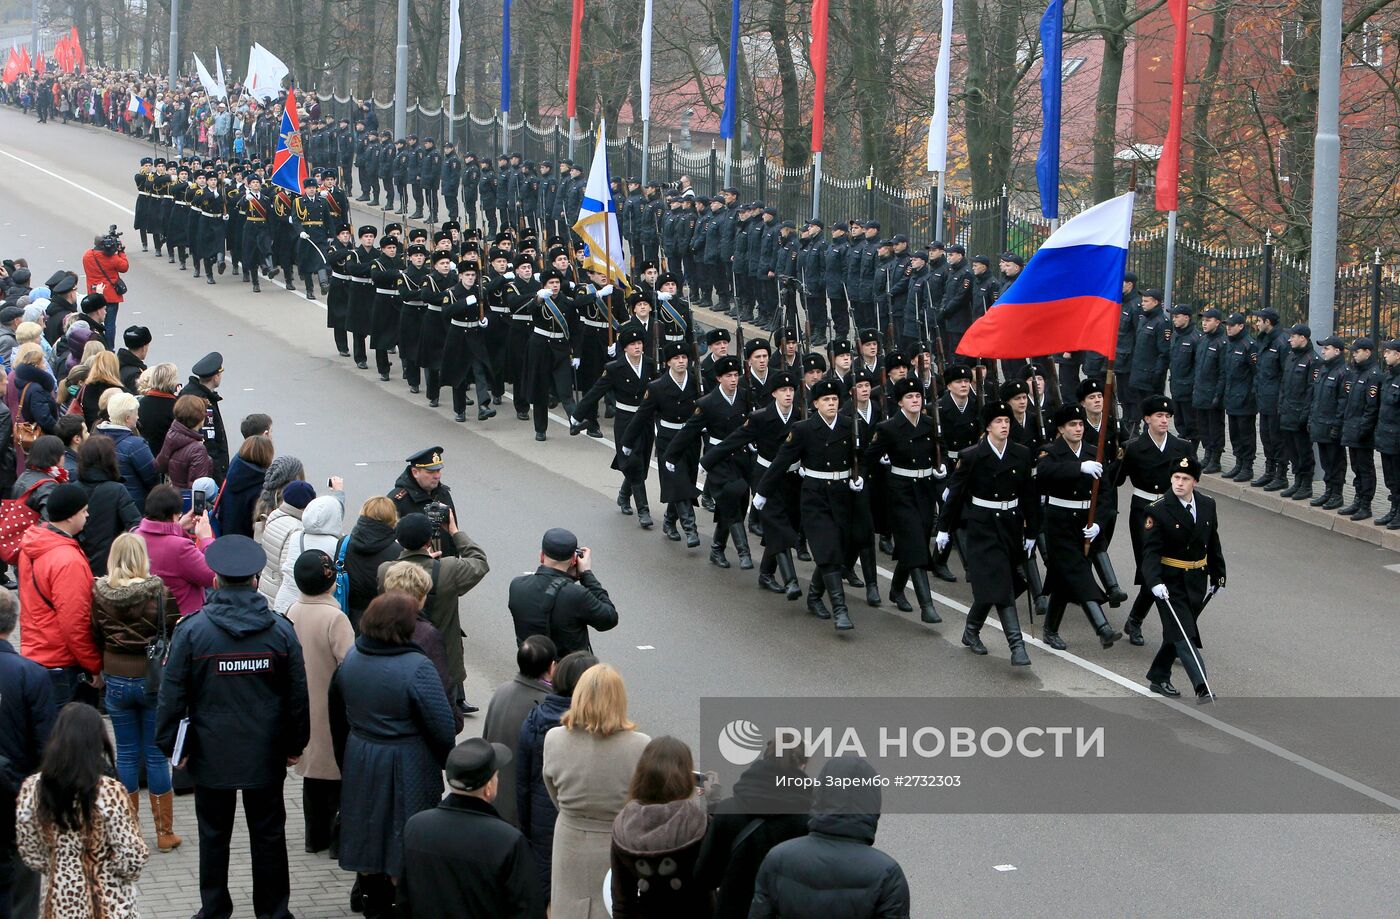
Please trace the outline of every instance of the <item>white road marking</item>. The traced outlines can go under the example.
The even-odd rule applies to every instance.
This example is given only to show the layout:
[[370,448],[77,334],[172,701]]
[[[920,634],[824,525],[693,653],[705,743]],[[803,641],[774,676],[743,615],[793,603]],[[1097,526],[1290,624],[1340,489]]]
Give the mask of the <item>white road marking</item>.
[[1008,872],[1017,870],[1016,866],[1008,864],[994,866],[994,869],[999,872]]
[[[1188,716],[1263,750],[1400,812],[1400,800],[1218,719],[1189,706],[1150,693],[1146,687],[1117,673],[1071,653],[1050,648],[1028,634],[1022,633],[1026,642],[1138,695],[1172,707],[1181,714]],[[0,148],[0,155],[19,162],[104,202],[128,215],[134,215],[134,211],[65,177]],[[945,595],[935,593],[931,595],[949,608],[967,615],[968,607]],[[586,438],[610,450],[615,449],[614,443],[606,438]],[[561,415],[550,413],[548,417],[560,426],[568,427],[568,420]],[[878,573],[887,580],[892,579],[892,571],[879,566]],[[992,619],[986,624],[1000,631],[1000,623]],[[327,309],[323,301],[314,301],[321,310]],[[301,294],[288,291],[305,302]],[[650,467],[658,468],[654,459]],[[306,422],[297,422],[296,426],[303,426]],[[163,337],[173,337],[170,332]]]
[[637,651],[638,650],[644,651],[655,650],[655,646],[651,645],[640,645],[636,646]]
[[1383,566],[1385,569],[1396,573],[1400,573],[1400,564],[1394,564],[1390,565]]

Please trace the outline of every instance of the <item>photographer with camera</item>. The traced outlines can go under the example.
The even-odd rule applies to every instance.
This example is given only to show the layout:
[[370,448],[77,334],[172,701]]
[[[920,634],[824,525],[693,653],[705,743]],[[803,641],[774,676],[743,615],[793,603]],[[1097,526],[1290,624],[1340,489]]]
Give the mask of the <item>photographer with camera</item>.
[[117,314],[128,287],[120,276],[130,270],[128,258],[116,225],[110,225],[106,234],[96,237],[92,248],[85,253],[82,260],[86,285],[88,293],[100,293],[107,303],[107,312],[102,333],[108,350],[116,351]]
[[459,600],[482,580],[489,571],[489,564],[484,550],[458,528],[455,513],[449,508],[440,524],[435,526],[424,513],[410,513],[400,518],[395,528],[395,538],[403,550],[397,559],[381,563],[378,572],[378,588],[383,593],[387,571],[395,564],[404,561],[412,562],[429,575],[431,585],[424,607],[425,616],[441,634],[447,659],[447,667],[452,686],[452,702],[465,716],[480,710],[465,700],[463,685],[465,672]]
[[591,570],[591,551],[586,547],[580,547],[574,534],[566,529],[552,528],[545,533],[542,541],[539,567],[536,572],[518,577],[511,582],[508,601],[518,644],[532,635],[543,635],[553,640],[560,658],[574,651],[592,651],[588,630],[590,626],[599,631],[611,631],[618,623],[618,614],[607,593]]
[[[434,531],[435,536],[448,509],[456,510],[449,486],[442,484],[443,446],[431,446],[406,458],[406,468],[396,481],[388,496],[394,504],[400,519],[414,513],[421,513],[440,524]],[[444,505],[446,509],[431,507],[435,504]]]

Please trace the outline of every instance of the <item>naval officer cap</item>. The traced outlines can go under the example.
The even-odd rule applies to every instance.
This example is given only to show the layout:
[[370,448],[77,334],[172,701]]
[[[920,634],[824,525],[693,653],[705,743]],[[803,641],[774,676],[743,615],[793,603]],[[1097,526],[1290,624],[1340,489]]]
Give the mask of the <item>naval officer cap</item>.
[[266,554],[262,546],[250,538],[237,533],[220,537],[210,544],[204,556],[209,568],[219,575],[231,578],[248,578],[260,573],[266,564]]
[[205,379],[215,376],[223,371],[223,356],[218,352],[209,352],[192,366],[191,371],[198,378]]
[[424,449],[406,458],[405,462],[411,467],[428,471],[436,471],[442,469],[444,464],[442,458],[443,446],[433,446]]
[[1183,473],[1189,475],[1198,482],[1202,474],[1202,468],[1200,462],[1193,456],[1189,455],[1183,457],[1175,463],[1172,469],[1172,474]]

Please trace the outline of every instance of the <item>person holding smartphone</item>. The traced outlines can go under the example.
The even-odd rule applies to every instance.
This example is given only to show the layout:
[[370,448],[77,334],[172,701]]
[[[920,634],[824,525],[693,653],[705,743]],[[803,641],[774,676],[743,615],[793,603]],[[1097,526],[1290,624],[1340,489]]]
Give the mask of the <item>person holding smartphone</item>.
[[560,658],[574,651],[593,651],[588,630],[607,631],[618,625],[618,613],[608,594],[592,571],[591,549],[579,546],[575,534],[561,528],[553,528],[544,533],[537,572],[514,578],[509,589],[509,605],[518,643],[533,635],[544,635],[554,640]]

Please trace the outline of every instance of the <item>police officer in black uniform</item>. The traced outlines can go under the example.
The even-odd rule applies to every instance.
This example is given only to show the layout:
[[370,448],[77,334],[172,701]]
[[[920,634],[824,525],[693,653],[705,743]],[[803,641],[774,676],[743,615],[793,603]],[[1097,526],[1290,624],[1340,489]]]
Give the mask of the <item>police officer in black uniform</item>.
[[1280,427],[1278,409],[1283,373],[1286,366],[1289,347],[1287,339],[1279,328],[1279,315],[1272,307],[1250,312],[1256,327],[1256,342],[1259,354],[1255,382],[1259,416],[1258,424],[1260,445],[1264,460],[1264,469],[1260,476],[1249,483],[1251,487],[1262,488],[1278,480],[1278,489],[1286,487],[1286,460]]
[[1212,474],[1221,472],[1220,460],[1225,446],[1224,368],[1228,344],[1221,326],[1222,314],[1217,308],[1207,308],[1201,312],[1201,339],[1197,349],[1192,397],[1192,403],[1196,424],[1203,450],[1202,474]]
[[230,459],[228,442],[219,404],[222,398],[216,391],[222,380],[223,358],[219,352],[210,352],[192,366],[190,379],[178,395],[194,395],[207,400],[205,424],[201,428],[202,437],[211,459],[214,478],[221,484],[227,471]]
[[1335,336],[1330,336],[1317,342],[1322,351],[1322,362],[1314,371],[1313,397],[1308,424],[1311,440],[1317,449],[1324,480],[1324,493],[1311,501],[1309,505],[1327,510],[1337,510],[1343,503],[1342,490],[1346,475],[1346,453],[1341,443],[1343,416],[1346,398],[1345,379],[1348,372],[1345,364],[1343,340]]
[[1189,304],[1178,304],[1172,306],[1171,315],[1173,326],[1172,339],[1169,357],[1169,393],[1174,411],[1174,421],[1177,435],[1191,442],[1194,452],[1199,440],[1192,400],[1195,378],[1195,368],[1202,337],[1201,333],[1193,324],[1193,309]]
[[[1312,499],[1314,469],[1313,452],[1308,429],[1318,358],[1312,347],[1310,327],[1299,323],[1288,330],[1289,351],[1286,357],[1279,397],[1279,427],[1284,441],[1285,457],[1295,473],[1294,484],[1280,491],[1280,496],[1296,500]],[[1273,483],[1265,490],[1273,490]]]
[[1383,374],[1380,380],[1380,393],[1375,436],[1375,447],[1381,454],[1382,471],[1389,498],[1389,510],[1375,519],[1375,525],[1400,530],[1400,339],[1391,339],[1382,345]]
[[1338,514],[1358,521],[1370,518],[1376,489],[1374,448],[1383,373],[1376,365],[1374,343],[1370,338],[1360,337],[1351,343],[1352,363],[1344,384],[1345,398],[1341,444],[1346,449],[1353,473],[1354,498],[1351,503],[1338,510]]

